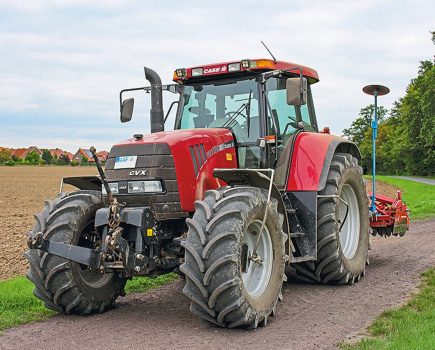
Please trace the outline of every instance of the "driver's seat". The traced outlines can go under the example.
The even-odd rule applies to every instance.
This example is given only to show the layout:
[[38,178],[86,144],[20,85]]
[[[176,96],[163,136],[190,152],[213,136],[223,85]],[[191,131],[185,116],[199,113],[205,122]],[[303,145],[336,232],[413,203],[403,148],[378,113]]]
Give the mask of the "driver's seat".
[[195,128],[207,128],[214,120],[214,115],[212,114],[206,114],[193,118],[193,123],[194,121]]

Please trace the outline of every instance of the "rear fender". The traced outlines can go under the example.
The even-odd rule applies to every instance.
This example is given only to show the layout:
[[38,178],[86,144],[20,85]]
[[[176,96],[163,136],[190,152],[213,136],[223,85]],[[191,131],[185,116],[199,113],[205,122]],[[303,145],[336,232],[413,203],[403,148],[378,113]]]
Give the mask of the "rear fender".
[[335,136],[329,134],[321,133],[304,132],[299,134],[294,142],[286,188],[287,191],[320,191],[325,188],[328,173],[334,153],[348,153],[354,156],[361,161],[361,155],[357,146],[351,141]]

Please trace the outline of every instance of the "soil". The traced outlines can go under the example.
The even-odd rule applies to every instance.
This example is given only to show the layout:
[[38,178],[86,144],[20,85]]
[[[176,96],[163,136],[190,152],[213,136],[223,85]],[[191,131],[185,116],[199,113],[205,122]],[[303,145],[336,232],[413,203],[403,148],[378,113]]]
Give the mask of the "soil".
[[[399,188],[387,183],[378,181],[376,183],[376,193],[393,198],[396,198],[397,192]],[[370,180],[365,180],[366,186],[366,191],[371,193],[372,191],[372,181]]]
[[[371,237],[370,265],[366,267],[366,276],[359,282],[351,286],[323,286],[302,284],[292,281],[285,283],[283,289],[284,298],[277,310],[277,317],[269,319],[267,327],[250,331],[221,329],[199,320],[189,312],[189,301],[182,294],[184,281],[180,279],[157,289],[141,294],[131,294],[120,299],[118,308],[101,315],[86,317],[57,315],[45,321],[20,326],[6,331],[0,338],[0,349],[122,349],[238,349],[335,349],[339,341],[357,339],[364,330],[383,310],[402,304],[416,290],[421,272],[435,265],[435,237],[434,232],[435,220],[413,222],[409,232],[403,237]],[[3,207],[2,219],[1,224],[3,234],[4,226],[8,228],[10,243],[8,253],[10,257],[19,257],[25,246],[16,242],[24,241],[24,230],[31,227],[34,208],[41,209],[41,199],[56,193],[55,177],[65,170],[30,169],[22,174],[0,168],[2,188],[0,193],[3,203],[14,203]],[[15,194],[8,194],[5,188],[15,188]],[[23,183],[19,190],[15,187],[18,182]],[[10,222],[10,226],[5,226],[5,219]],[[38,181],[34,175],[43,175]],[[24,271],[24,265],[15,271]],[[4,241],[1,250],[6,247]]]
[[[0,264],[0,280],[6,279],[13,276],[26,274],[27,268],[27,262],[22,255],[27,248],[26,241],[26,233],[32,228],[34,221],[33,215],[38,212],[42,211],[44,204],[44,200],[55,197],[58,193],[61,178],[69,176],[92,175],[98,173],[94,167],[45,167],[17,166],[15,167],[0,167],[0,252],[2,252],[2,261]],[[73,186],[65,186],[66,191],[72,190]]]

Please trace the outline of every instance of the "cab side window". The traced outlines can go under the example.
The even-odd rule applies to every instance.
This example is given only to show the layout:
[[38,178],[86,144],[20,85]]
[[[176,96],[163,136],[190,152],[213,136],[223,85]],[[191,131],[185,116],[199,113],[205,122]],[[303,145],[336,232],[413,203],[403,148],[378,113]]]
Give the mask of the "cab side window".
[[298,130],[298,123],[301,122],[304,124],[305,130],[315,131],[316,127],[312,124],[311,119],[310,110],[307,104],[312,102],[310,98],[306,105],[298,106],[288,105],[286,102],[286,78],[279,78],[273,77],[268,80],[266,84],[266,93],[269,106],[267,107],[268,115],[269,132],[273,132],[275,123],[279,139],[286,143],[290,136]]

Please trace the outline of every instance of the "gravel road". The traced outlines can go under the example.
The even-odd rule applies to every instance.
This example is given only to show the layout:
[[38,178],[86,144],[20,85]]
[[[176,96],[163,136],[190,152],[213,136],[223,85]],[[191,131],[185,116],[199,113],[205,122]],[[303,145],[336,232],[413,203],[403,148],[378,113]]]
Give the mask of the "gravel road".
[[251,331],[221,329],[201,322],[189,313],[189,304],[181,291],[184,282],[180,280],[144,294],[133,294],[120,299],[120,307],[105,314],[90,317],[68,316],[56,316],[46,321],[21,326],[7,331],[0,338],[0,349],[105,349],[251,349],[333,349],[339,341],[355,338],[384,310],[402,304],[415,289],[421,272],[431,266],[435,266],[435,220],[414,222],[406,237],[372,238],[371,243],[370,264],[367,268],[367,275],[358,283],[352,286],[319,286],[287,282],[283,288],[284,299],[277,310],[278,316],[271,319],[266,327]]
[[396,178],[409,180],[425,184],[431,185],[435,185],[435,180],[433,179],[427,178],[423,178],[411,176],[395,176]]

